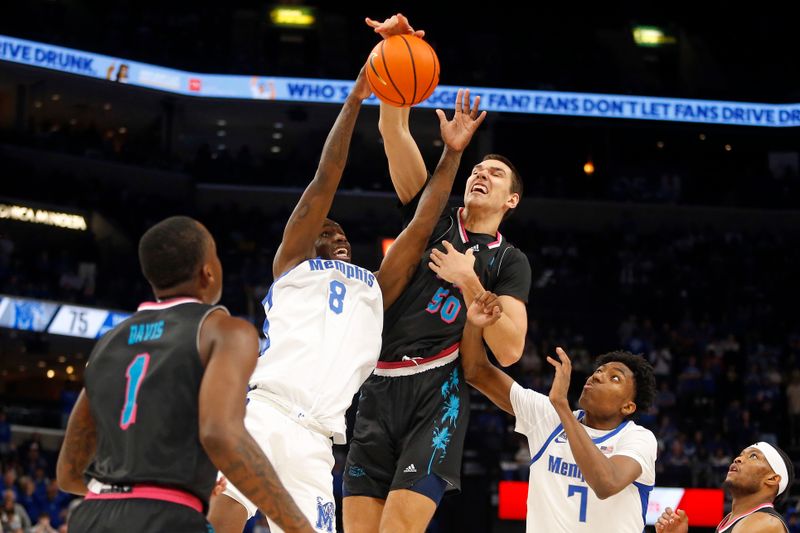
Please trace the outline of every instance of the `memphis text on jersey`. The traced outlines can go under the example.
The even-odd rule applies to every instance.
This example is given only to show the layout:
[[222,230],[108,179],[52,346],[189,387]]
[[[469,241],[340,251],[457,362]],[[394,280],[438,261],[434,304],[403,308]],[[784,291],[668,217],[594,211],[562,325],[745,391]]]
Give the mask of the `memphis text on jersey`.
[[365,283],[371,288],[375,282],[375,277],[370,271],[354,265],[335,260],[309,259],[311,271],[317,271],[322,270],[335,269],[342,273],[347,279],[355,279]]

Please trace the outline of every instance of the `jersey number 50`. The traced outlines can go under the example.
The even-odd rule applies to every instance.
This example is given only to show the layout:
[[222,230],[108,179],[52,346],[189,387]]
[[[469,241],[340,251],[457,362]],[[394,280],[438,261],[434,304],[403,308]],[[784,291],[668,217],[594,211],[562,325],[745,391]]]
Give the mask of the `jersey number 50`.
[[454,322],[461,308],[461,302],[455,295],[449,295],[450,291],[442,287],[439,287],[425,310],[432,314],[440,314],[442,320],[448,324]]

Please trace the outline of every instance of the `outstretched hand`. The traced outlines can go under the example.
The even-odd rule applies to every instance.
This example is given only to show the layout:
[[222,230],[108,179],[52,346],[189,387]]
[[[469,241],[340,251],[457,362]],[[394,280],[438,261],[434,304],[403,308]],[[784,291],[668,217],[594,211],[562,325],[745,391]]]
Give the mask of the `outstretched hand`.
[[486,117],[487,111],[482,111],[479,115],[480,96],[475,98],[474,104],[470,107],[470,93],[468,89],[459,89],[456,99],[454,117],[448,121],[445,114],[441,109],[435,109],[440,122],[440,130],[442,139],[449,149],[460,153],[466,148],[475,132]]
[[394,35],[413,35],[417,37],[423,38],[426,33],[422,30],[416,31],[411,27],[407,17],[399,13],[388,18],[383,22],[379,22],[366,17],[365,21],[368,26],[372,27],[376,33],[380,34],[385,39]]
[[688,533],[688,518],[686,514],[683,510],[678,509],[675,511],[669,507],[667,507],[655,524],[656,533]]
[[548,355],[547,362],[555,368],[555,374],[549,395],[549,399],[554,406],[558,406],[558,404],[569,406],[567,395],[569,389],[571,374],[571,361],[565,351],[561,348],[557,346],[556,351],[558,361]]
[[482,329],[490,326],[497,322],[502,316],[502,307],[497,295],[488,291],[484,291],[481,295],[474,299],[468,308],[467,313],[467,321],[474,326]]

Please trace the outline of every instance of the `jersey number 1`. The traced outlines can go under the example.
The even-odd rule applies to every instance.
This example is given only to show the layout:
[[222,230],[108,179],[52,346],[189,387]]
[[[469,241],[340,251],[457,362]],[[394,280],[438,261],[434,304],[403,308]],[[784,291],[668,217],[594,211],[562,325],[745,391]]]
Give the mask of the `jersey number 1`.
[[343,303],[346,292],[346,286],[339,281],[335,280],[330,282],[329,289],[330,287],[329,305],[330,309],[336,314],[341,314],[343,310]]
[[120,426],[122,430],[126,430],[136,422],[137,406],[137,398],[140,387],[149,366],[150,357],[150,353],[143,353],[135,356],[133,360],[127,368],[126,372],[127,384],[125,392],[125,402],[122,409],[120,420]]

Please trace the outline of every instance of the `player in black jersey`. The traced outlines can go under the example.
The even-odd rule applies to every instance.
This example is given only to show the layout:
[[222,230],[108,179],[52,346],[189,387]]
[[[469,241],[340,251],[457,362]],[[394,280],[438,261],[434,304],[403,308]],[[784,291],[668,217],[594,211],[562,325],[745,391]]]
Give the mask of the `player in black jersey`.
[[70,532],[208,532],[210,527],[205,517],[218,468],[287,531],[312,532],[310,525],[285,490],[268,460],[244,428],[245,392],[258,355],[258,336],[252,325],[230,316],[224,307],[215,306],[222,292],[222,270],[213,237],[199,222],[187,217],[171,217],[150,228],[139,241],[139,254],[142,270],[159,302],[143,303],[135,314],[106,334],[95,346],[86,369],[84,387],[70,417],[57,466],[57,479],[61,489],[86,498],[71,516],[69,526]]
[[[759,442],[743,450],[734,460],[730,467],[723,485],[732,495],[732,511],[720,522],[715,531],[719,533],[788,533],[789,530],[781,515],[774,508],[774,502],[785,498],[794,481],[795,476],[793,462],[783,450],[766,442]],[[668,507],[656,523],[656,533],[688,533],[689,518],[685,512],[679,509],[675,510]]]
[[[374,374],[362,386],[355,427],[344,475],[344,520],[347,533],[373,532],[377,530],[424,531],[446,489],[459,489],[462,448],[468,421],[468,392],[458,360],[458,346],[464,326],[467,306],[486,289],[499,295],[504,312],[502,319],[484,330],[484,338],[502,365],[510,365],[521,357],[527,326],[526,304],[532,275],[526,256],[507,242],[498,230],[502,220],[519,202],[523,183],[510,161],[494,154],[475,166],[467,184],[464,208],[446,209],[406,290],[385,313],[381,356]],[[402,203],[406,222],[428,177],[419,149],[408,131],[408,109],[393,108],[382,103],[380,128],[394,186]],[[429,255],[443,239],[453,243],[453,254],[470,250],[475,262],[471,277],[456,281],[428,269]],[[367,20],[383,36],[415,33],[403,16],[398,14],[382,24]]]

